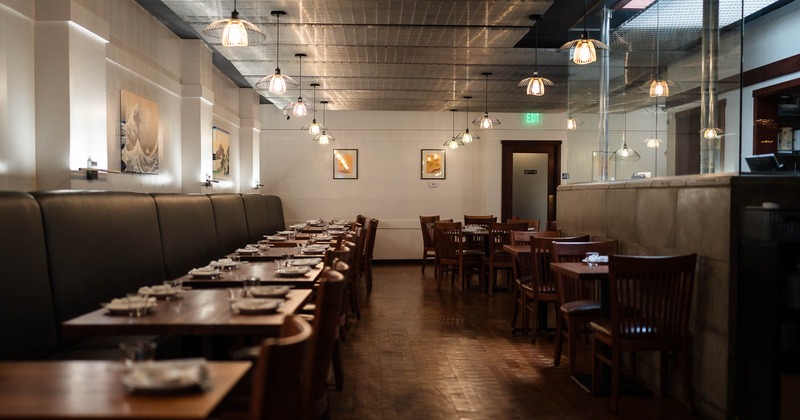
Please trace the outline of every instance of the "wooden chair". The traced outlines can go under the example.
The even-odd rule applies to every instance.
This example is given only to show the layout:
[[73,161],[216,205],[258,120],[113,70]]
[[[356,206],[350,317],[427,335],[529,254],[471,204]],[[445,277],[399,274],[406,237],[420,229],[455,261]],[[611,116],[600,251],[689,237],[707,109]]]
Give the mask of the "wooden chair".
[[312,326],[299,316],[288,315],[285,319],[278,337],[265,339],[261,342],[253,371],[249,416],[250,420],[275,419],[299,419],[303,409],[307,404],[304,400],[303,380],[306,369],[307,351],[310,346],[312,334]]
[[[335,383],[337,391],[343,389],[344,381],[344,377],[343,366],[340,351],[340,342],[346,341],[349,328],[348,317],[345,309],[348,297],[348,293],[342,293],[342,310],[339,317],[339,322],[338,333],[334,345],[332,353],[332,365],[334,372]],[[346,281],[349,271],[350,266],[345,261],[350,259],[350,249],[344,246],[338,249],[327,251],[324,266],[340,273],[344,276]]]
[[510,274],[507,275],[509,290],[513,288],[513,282],[511,272],[514,268],[511,255],[503,249],[503,246],[511,243],[511,231],[527,231],[527,222],[509,223],[501,223],[491,222],[488,227],[488,255],[483,256],[483,263],[482,278],[485,278],[488,286],[488,295],[492,296],[494,287],[496,286],[498,271],[503,270]]
[[536,231],[540,231],[540,220],[538,219],[524,219],[513,216],[507,220],[509,221],[507,222],[524,222],[528,223],[528,228],[531,230]]
[[[361,226],[362,227],[366,226],[366,220],[367,220],[366,216],[359,214],[358,214],[355,219],[354,223]],[[355,227],[355,226],[356,225],[352,226]]]
[[[539,326],[539,310],[540,304],[556,304],[557,300],[555,285],[555,279],[550,269],[552,243],[556,241],[563,242],[584,242],[589,240],[589,235],[562,237],[534,237],[531,243],[532,274],[530,283],[521,285],[522,299],[525,304],[525,314],[528,314],[533,330],[530,342],[535,343]],[[523,318],[525,329],[529,325],[527,320]],[[546,318],[542,322],[546,325]]]
[[361,255],[361,271],[365,279],[367,293],[371,293],[373,281],[372,272],[372,262],[376,235],[379,222],[377,219],[370,219],[367,225],[365,241],[363,251]]
[[[514,307],[511,324],[512,326],[512,335],[518,331],[522,331],[525,336],[528,332],[527,315],[526,309],[527,303],[525,299],[525,294],[523,290],[523,285],[529,285],[531,278],[532,266],[530,253],[512,256],[512,260],[514,269]],[[511,231],[511,243],[514,245],[530,245],[533,237],[560,237],[560,231]],[[517,321],[520,314],[523,322],[521,327],[517,327]]]
[[349,251],[347,259],[343,261],[349,265],[349,269],[345,276],[347,285],[345,293],[349,301],[351,313],[358,319],[360,319],[360,310],[358,288],[358,279],[357,275],[360,264],[360,258],[356,258],[363,246],[364,238],[363,229],[356,227],[356,232],[349,232],[344,237],[342,243],[342,248],[347,248]]
[[422,272],[424,275],[427,260],[432,258],[435,262],[434,230],[433,229],[434,223],[440,219],[440,216],[436,215],[437,216],[419,216],[421,227],[423,241]]
[[435,223],[434,228],[434,233],[436,249],[437,269],[436,277],[437,281],[437,291],[440,287],[441,281],[447,271],[451,273],[451,287],[455,279],[455,273],[457,272],[459,276],[459,281],[463,290],[465,286],[466,270],[475,271],[480,275],[482,260],[482,252],[471,250],[465,250],[461,226],[461,222],[444,222],[440,221]]
[[[688,328],[697,254],[663,257],[641,257],[610,255],[609,260],[609,294],[611,318],[589,323],[593,333],[593,351],[594,355],[592,389],[595,394],[599,386],[599,374],[602,363],[611,366],[611,408],[615,413],[618,409],[621,360],[622,352],[660,351],[661,394],[666,391],[668,378],[667,353],[672,352],[676,355],[681,373],[682,386],[689,411],[693,412],[691,370],[691,348]],[[631,362],[635,372],[635,356]]]
[[327,268],[321,272],[319,286],[316,291],[314,320],[312,325],[313,333],[310,349],[307,353],[305,362],[306,372],[304,383],[304,393],[308,398],[308,402],[302,410],[302,418],[307,419],[330,418],[329,405],[327,390],[328,386],[327,380],[331,365],[332,355],[339,323],[339,316],[342,310],[342,296],[346,285],[343,274]]
[[[557,302],[556,321],[557,328],[554,361],[554,366],[559,366],[565,338],[567,341],[570,376],[574,372],[576,361],[576,341],[579,328],[585,328],[589,322],[602,317],[600,294],[600,281],[582,280],[557,274],[556,279]],[[552,262],[578,262],[583,260],[588,252],[597,252],[601,255],[612,255],[617,253],[618,247],[617,240],[609,241],[583,242],[553,242]]]
[[[490,223],[497,222],[497,218],[492,215],[464,215],[464,226],[471,225],[476,225],[481,227],[484,229],[488,229]],[[483,252],[487,251],[487,248],[484,241],[488,239],[486,236],[467,235],[465,245],[464,244],[465,249],[477,250]]]

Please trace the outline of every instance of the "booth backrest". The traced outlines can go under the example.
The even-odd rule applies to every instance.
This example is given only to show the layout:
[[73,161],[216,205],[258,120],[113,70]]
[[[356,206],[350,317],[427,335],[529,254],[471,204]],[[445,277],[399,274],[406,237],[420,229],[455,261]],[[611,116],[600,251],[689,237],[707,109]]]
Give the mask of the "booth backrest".
[[221,256],[232,252],[245,245],[249,242],[249,238],[247,222],[243,201],[241,195],[232,193],[208,194],[212,203],[219,247],[217,252]]
[[0,192],[0,264],[3,268],[4,287],[0,299],[0,359],[34,359],[43,357],[55,351],[57,347],[57,332],[47,268],[47,258],[44,233],[39,206],[35,199],[29,194],[20,192]]
[[252,194],[241,194],[244,205],[249,235],[249,242],[254,243],[264,238],[263,235],[275,233],[270,231],[269,226],[270,221],[265,196],[251,193]]
[[155,202],[150,195],[143,193],[99,191],[70,191],[33,192],[40,205],[47,247],[47,253],[56,320],[59,323],[98,308],[100,303],[122,296],[142,286],[160,284],[166,279],[159,227]]
[[278,231],[285,230],[285,222],[281,199],[277,196],[273,195],[266,195],[265,198],[267,202],[267,206],[269,217],[269,230],[268,234],[273,234]]
[[158,193],[152,195],[156,205],[164,258],[166,275],[169,280],[184,275],[193,268],[206,265],[212,260],[220,257],[213,208],[208,195],[201,194]]

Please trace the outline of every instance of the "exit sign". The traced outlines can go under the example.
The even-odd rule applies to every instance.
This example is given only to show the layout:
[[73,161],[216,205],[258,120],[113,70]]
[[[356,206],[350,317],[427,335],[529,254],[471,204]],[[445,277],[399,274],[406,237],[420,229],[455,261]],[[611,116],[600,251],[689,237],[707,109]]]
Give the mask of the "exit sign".
[[524,116],[524,122],[527,124],[537,125],[541,123],[541,114],[539,113],[525,113]]

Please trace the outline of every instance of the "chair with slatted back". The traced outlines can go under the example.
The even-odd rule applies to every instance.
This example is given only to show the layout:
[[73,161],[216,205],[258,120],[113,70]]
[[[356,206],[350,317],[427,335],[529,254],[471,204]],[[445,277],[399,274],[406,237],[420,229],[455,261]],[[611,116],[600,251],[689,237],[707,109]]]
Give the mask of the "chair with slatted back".
[[[559,366],[563,348],[564,338],[567,342],[570,375],[574,373],[576,361],[576,346],[579,329],[585,329],[589,322],[602,317],[600,297],[600,280],[584,280],[557,274],[556,279],[557,302],[556,321],[557,328],[554,361],[554,366]],[[581,262],[585,257],[587,252],[597,252],[601,255],[608,255],[617,254],[618,244],[614,239],[609,241],[583,242],[553,242],[552,262]]]
[[511,243],[511,231],[527,232],[527,221],[512,223],[490,223],[488,227],[488,255],[483,256],[483,268],[482,277],[486,279],[485,283],[487,286],[489,296],[492,296],[495,285],[496,287],[498,273],[502,270],[508,273],[506,276],[509,290],[513,288],[512,272],[514,267],[511,255],[503,249],[503,246]]
[[[347,303],[348,293],[342,293],[342,310],[340,314],[338,332],[332,353],[332,365],[334,372],[335,382],[337,391],[343,389],[344,381],[344,377],[343,366],[340,351],[340,342],[346,341],[347,337],[346,333],[349,329],[348,318],[345,308]],[[344,245],[343,247],[328,251],[325,259],[324,266],[332,269],[340,273],[344,276],[346,282],[350,266],[345,261],[350,259],[350,249]]]
[[483,253],[479,251],[464,249],[464,244],[460,222],[444,222],[440,221],[435,223],[434,230],[437,260],[437,271],[436,275],[437,283],[437,290],[440,288],[442,279],[447,271],[451,274],[451,287],[454,282],[456,273],[458,274],[462,290],[465,288],[465,281],[468,275],[473,273],[480,274]]
[[[512,256],[512,260],[514,269],[514,306],[511,324],[512,326],[512,334],[521,331],[527,336],[528,330],[526,304],[525,297],[526,295],[523,290],[523,285],[529,285],[531,278],[532,265],[530,252],[518,254]],[[560,237],[560,231],[511,231],[511,245],[530,245],[533,237]],[[517,327],[517,319],[522,318],[522,326]]]
[[363,248],[364,237],[362,228],[356,226],[356,231],[352,231],[345,234],[342,242],[342,246],[350,250],[346,262],[350,268],[346,276],[347,287],[345,293],[350,303],[350,312],[358,319],[360,319],[360,310],[358,290],[358,280],[357,275],[360,263],[360,259],[355,257],[359,254],[359,250]]
[[[478,226],[484,230],[488,229],[490,223],[497,222],[497,217],[490,215],[464,215],[464,222],[463,226]],[[476,235],[467,235],[465,245],[464,244],[465,249],[479,250],[484,253],[487,249],[485,241],[489,238],[485,235],[478,236]]]
[[618,409],[620,373],[622,352],[656,351],[660,352],[661,393],[666,392],[668,376],[668,351],[676,355],[681,376],[683,391],[689,411],[693,412],[691,369],[691,346],[688,327],[690,315],[697,254],[679,256],[651,257],[611,255],[609,259],[609,299],[611,318],[592,322],[594,363],[593,369],[592,392],[597,393],[599,385],[599,375],[602,364],[611,365],[611,408],[615,413]]
[[528,223],[528,226],[529,230],[536,231],[540,231],[540,220],[538,219],[524,219],[517,217],[513,216],[507,220],[509,221],[507,222],[524,222]]
[[306,405],[303,379],[306,372],[307,355],[312,336],[312,326],[299,316],[287,315],[277,338],[266,338],[256,349],[258,350],[253,371],[250,404],[250,420],[270,419],[298,419]]
[[306,373],[304,383],[304,395],[308,397],[308,402],[301,412],[303,419],[314,418],[330,418],[328,394],[328,375],[330,370],[333,350],[339,323],[339,316],[342,310],[342,297],[346,284],[342,273],[325,268],[320,275],[319,285],[316,291],[314,320],[312,324],[313,330],[311,345],[306,357]]
[[440,219],[439,215],[434,216],[419,216],[423,241],[422,272],[424,274],[426,263],[428,259],[435,259],[434,231],[433,229],[434,223]]
[[557,298],[555,284],[555,278],[550,269],[552,243],[556,241],[563,242],[584,242],[589,240],[589,235],[567,237],[549,237],[535,236],[531,244],[532,274],[530,284],[522,284],[523,300],[526,304],[525,310],[533,326],[533,331],[530,342],[535,343],[539,329],[546,329],[546,311],[545,316],[540,322],[539,315],[539,305],[556,304]]
[[367,220],[366,216],[360,214],[358,215],[357,215],[354,222],[362,227],[365,227],[366,225],[366,220]]
[[373,281],[372,270],[372,262],[377,231],[379,221],[376,219],[370,219],[367,225],[365,241],[362,254],[361,271],[365,279],[367,293],[371,293]]

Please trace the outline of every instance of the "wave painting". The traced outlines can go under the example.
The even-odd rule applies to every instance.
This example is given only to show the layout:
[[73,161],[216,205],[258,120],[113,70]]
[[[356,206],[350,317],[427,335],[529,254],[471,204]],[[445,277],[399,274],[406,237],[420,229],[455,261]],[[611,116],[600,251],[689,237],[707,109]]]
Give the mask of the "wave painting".
[[156,103],[129,92],[122,90],[121,95],[120,121],[121,151],[121,172],[127,172],[155,174],[159,172],[159,111]]

